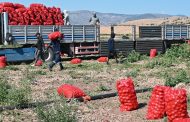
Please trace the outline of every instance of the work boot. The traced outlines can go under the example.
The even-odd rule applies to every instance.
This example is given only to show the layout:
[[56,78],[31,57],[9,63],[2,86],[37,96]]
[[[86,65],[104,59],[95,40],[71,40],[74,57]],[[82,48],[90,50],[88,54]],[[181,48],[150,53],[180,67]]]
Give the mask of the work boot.
[[50,63],[48,67],[49,71],[52,71],[52,69],[55,64],[53,61],[51,64]]
[[106,64],[109,65],[109,62],[107,60]]
[[63,65],[61,64],[63,63],[59,63],[60,69],[60,71],[64,69]]

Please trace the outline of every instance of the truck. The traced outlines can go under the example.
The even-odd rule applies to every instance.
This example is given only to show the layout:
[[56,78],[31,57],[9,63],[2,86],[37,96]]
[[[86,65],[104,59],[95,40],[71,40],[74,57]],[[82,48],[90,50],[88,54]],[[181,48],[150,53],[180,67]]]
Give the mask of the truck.
[[[6,42],[7,32],[11,34],[13,38],[13,45],[19,45],[18,47],[0,46],[0,56],[6,56],[8,62],[26,61],[30,60],[34,60],[35,52],[35,48],[32,46],[37,42],[37,38],[35,36],[36,32],[39,32],[42,36],[44,40],[45,44],[51,43],[47,35],[54,31],[54,27],[58,27],[60,32],[64,34],[64,38],[61,41],[61,49],[63,53],[71,57],[91,55],[96,56],[107,56],[107,51],[108,53],[107,46],[108,48],[107,41],[101,40],[100,35],[100,25],[58,25],[60,26],[52,25],[8,25],[8,13],[4,12],[0,16],[0,29],[1,27],[0,36],[0,45],[9,45],[10,42]],[[139,26],[137,35],[137,27],[134,25],[128,25],[131,29],[131,37],[122,39],[116,40],[115,45],[116,51],[126,56],[133,50],[134,50],[142,54],[148,54],[151,48],[156,48],[159,52],[164,53],[167,48],[169,48],[172,43],[184,42],[184,40],[188,40],[190,36],[190,25],[173,25],[151,26]],[[51,48],[47,48],[49,49],[45,55],[46,61],[51,61],[53,57],[53,52]],[[114,26],[111,27],[111,32],[114,32]]]
[[[8,13],[4,12],[3,12],[0,17],[1,17],[1,33],[0,31],[1,39],[0,44],[3,45],[7,45],[6,39],[7,37],[7,33],[11,34],[13,38],[13,42],[11,42],[15,45],[21,45],[21,47],[8,49],[2,48],[0,50],[0,55],[4,55],[7,57],[7,61],[14,61],[33,60],[34,58],[34,54],[35,50],[36,49],[31,47],[37,42],[37,37],[36,39],[35,35],[38,31],[42,36],[45,44],[51,43],[50,42],[47,35],[54,31],[55,27],[59,28],[59,31],[64,34],[64,38],[61,42],[61,48],[63,53],[67,54],[71,57],[81,55],[95,55],[99,54],[100,32],[100,28],[99,26],[89,25],[62,25],[58,26],[54,25],[8,25]],[[49,53],[45,54],[46,61],[48,61],[52,60],[53,56],[53,52],[51,48],[48,48],[48,52]],[[14,58],[12,57],[14,54]]]

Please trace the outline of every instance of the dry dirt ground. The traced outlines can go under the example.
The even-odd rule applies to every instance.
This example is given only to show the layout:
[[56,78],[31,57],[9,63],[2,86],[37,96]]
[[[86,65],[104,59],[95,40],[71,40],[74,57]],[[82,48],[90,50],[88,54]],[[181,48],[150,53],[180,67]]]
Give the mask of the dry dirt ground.
[[[56,88],[64,83],[69,83],[74,85],[82,89],[89,95],[96,95],[104,93],[111,93],[116,91],[116,82],[118,79],[125,78],[130,75],[133,78],[136,89],[151,87],[158,85],[163,85],[165,81],[162,77],[159,76],[159,73],[169,69],[159,68],[155,68],[151,69],[145,67],[148,62],[149,64],[149,59],[148,59],[127,65],[128,64],[116,64],[114,60],[112,60],[110,65],[103,63],[99,63],[95,60],[90,60],[84,61],[79,65],[73,65],[68,61],[63,61],[65,69],[63,71],[59,71],[59,67],[57,65],[52,72],[49,72],[46,64],[42,67],[32,67],[29,65],[23,64],[19,65],[9,66],[6,69],[0,70],[0,74],[8,77],[8,82],[14,85],[18,85],[21,80],[27,76],[31,75],[30,78],[33,79],[29,82],[36,81],[38,82],[35,84],[30,84],[32,91],[31,101],[47,101],[53,98],[51,96],[59,97],[56,92]],[[152,122],[147,120],[146,121],[147,106],[151,93],[152,92],[147,92],[143,93],[139,93],[137,94],[139,105],[139,109],[133,111],[127,112],[120,112],[119,107],[119,102],[118,97],[109,98],[101,100],[92,101],[85,103],[76,103],[77,109],[77,117],[79,122],[137,122]],[[36,113],[35,113],[34,109],[25,109],[23,110],[3,111],[0,116],[0,119],[4,122],[21,122],[19,121],[28,122],[38,122],[39,120]],[[156,122],[163,122],[167,118],[155,121]],[[175,68],[179,68],[184,66],[176,66],[169,68],[170,69]],[[189,85],[181,85],[187,89],[188,89]],[[32,75],[32,72],[38,72]],[[13,70],[16,66],[17,70]]]

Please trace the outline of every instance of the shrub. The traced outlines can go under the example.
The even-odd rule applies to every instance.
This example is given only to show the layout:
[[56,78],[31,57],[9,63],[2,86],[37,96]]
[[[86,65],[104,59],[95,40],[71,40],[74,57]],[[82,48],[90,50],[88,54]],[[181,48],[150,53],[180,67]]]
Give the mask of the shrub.
[[134,63],[132,62],[136,62],[140,60],[141,60],[141,56],[140,53],[133,51],[127,56],[127,62]]
[[177,46],[173,46],[173,47],[167,50],[164,56],[166,59],[168,57],[173,59],[177,58],[181,58],[184,59],[185,58],[186,59],[190,57],[190,49],[189,45],[185,44],[184,44]]

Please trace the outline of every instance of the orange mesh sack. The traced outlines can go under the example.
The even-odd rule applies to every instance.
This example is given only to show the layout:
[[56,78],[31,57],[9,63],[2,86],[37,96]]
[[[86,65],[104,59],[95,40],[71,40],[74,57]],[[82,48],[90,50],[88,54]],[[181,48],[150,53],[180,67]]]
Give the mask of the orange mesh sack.
[[120,102],[120,111],[129,111],[134,110],[138,108],[138,104],[136,94],[134,87],[133,80],[130,78],[126,78],[128,79],[122,79],[117,81],[117,86],[116,84],[117,88]]
[[62,85],[59,87],[58,87],[57,91],[60,96],[63,96],[67,98],[77,98],[81,97],[86,96],[85,92],[83,91],[79,88],[75,86],[68,84],[64,84]]

